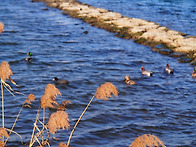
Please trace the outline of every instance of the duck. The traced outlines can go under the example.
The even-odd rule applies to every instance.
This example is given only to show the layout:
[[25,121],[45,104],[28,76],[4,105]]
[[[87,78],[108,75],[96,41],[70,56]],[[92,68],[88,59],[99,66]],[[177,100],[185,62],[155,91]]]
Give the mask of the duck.
[[136,81],[130,80],[130,75],[129,77],[128,75],[124,77],[125,81],[126,84],[129,85],[134,85],[138,83],[134,82]]
[[65,100],[60,104],[58,106],[57,111],[62,111],[67,110],[66,107],[68,104],[72,104],[69,100]]
[[55,84],[69,84],[69,82],[68,81],[63,79],[59,79],[56,77],[54,77],[53,80]]
[[151,76],[153,75],[153,72],[151,71],[146,71],[144,67],[141,67],[142,73],[142,75]]
[[172,74],[174,73],[174,70],[168,66],[170,65],[168,64],[167,63],[165,70],[167,73]]
[[195,72],[196,66],[193,70],[192,75],[192,77],[196,78],[196,70]]
[[28,58],[27,56],[26,61],[31,61],[32,57],[31,58],[32,54],[30,51],[28,54],[27,52]]

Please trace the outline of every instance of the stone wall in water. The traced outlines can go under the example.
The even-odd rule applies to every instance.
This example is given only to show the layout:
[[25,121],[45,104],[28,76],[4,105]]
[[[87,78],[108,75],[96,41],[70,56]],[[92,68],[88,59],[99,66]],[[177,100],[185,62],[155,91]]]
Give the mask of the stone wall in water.
[[[126,39],[132,39],[136,42],[145,45],[147,45],[153,48],[157,51],[164,54],[169,54],[175,52],[186,54],[190,59],[184,61],[192,62],[192,64],[196,64],[196,36],[188,36],[185,34],[177,31],[171,30],[166,27],[160,25],[156,23],[140,19],[123,16],[119,13],[114,12],[110,12],[109,10],[98,8],[79,2],[75,0],[32,0],[32,2],[36,2],[40,1],[45,2],[47,6],[57,8],[61,10],[63,14],[71,15],[69,16],[80,19],[88,23],[93,26],[101,28],[113,33],[118,37]],[[176,54],[179,56],[182,54]]]

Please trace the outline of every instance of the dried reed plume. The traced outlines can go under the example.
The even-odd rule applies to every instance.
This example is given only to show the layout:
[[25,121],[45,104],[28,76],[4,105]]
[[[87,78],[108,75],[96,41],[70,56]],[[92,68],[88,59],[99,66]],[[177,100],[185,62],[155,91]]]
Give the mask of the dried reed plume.
[[8,137],[9,136],[6,130],[6,129],[1,127],[0,130],[0,139],[2,140],[3,137]]
[[56,101],[55,102],[57,96],[62,94],[60,92],[54,85],[50,84],[47,84],[46,89],[45,87],[45,92],[41,99],[41,108],[48,108],[46,107],[50,108],[54,108],[53,103],[57,104]]
[[69,124],[68,114],[64,111],[56,111],[58,112],[54,112],[53,115],[52,113],[49,119],[48,124],[49,132],[53,134],[55,134],[57,130],[58,129],[62,128],[64,130],[66,127],[67,131],[70,125]]
[[97,99],[109,100],[108,99],[110,96],[112,98],[111,94],[116,95],[114,96],[118,96],[118,90],[117,89],[112,83],[108,82],[104,84],[102,84],[99,88],[98,86],[95,96]]
[[25,101],[24,103],[31,104],[31,102],[35,100],[36,99],[34,94],[29,94],[29,95]]
[[68,100],[65,100],[62,102],[61,103],[60,105],[58,105],[57,111],[63,110],[61,111],[66,110],[66,107],[68,103],[72,103]]
[[9,136],[6,130],[6,129],[1,127],[0,130],[0,147],[4,147],[5,146],[4,137],[7,137],[8,139]]
[[0,23],[0,32],[1,34],[4,30],[4,24],[2,23]]
[[166,147],[161,140],[157,137],[153,135],[147,134],[143,134],[145,135],[142,135],[136,138],[129,147]]
[[61,142],[58,147],[68,147],[65,143]]
[[0,77],[4,82],[7,78],[8,80],[10,76],[13,75],[12,71],[7,61],[3,61],[0,66]]

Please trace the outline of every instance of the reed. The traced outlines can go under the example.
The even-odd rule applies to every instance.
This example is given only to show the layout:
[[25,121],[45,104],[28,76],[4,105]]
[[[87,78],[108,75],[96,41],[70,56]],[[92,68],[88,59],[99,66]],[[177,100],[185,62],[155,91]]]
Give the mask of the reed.
[[[36,118],[34,125],[34,126],[31,139],[30,141],[30,145],[28,146],[33,146],[34,142],[36,141],[41,145],[43,145],[47,143],[45,140],[45,128],[47,128],[45,124],[45,114],[46,108],[57,108],[54,106],[58,105],[56,106],[60,105],[56,102],[56,97],[59,95],[61,95],[60,91],[52,84],[47,84],[45,90],[44,94],[41,98],[40,101],[40,107],[39,106]],[[42,122],[39,120],[40,108],[44,108],[43,109],[43,120]],[[37,122],[39,121],[42,125],[43,126],[41,130],[37,127]],[[39,142],[38,138],[42,133],[42,143]],[[36,128],[38,130],[38,135],[34,135],[35,131]]]
[[153,135],[149,134],[144,134],[140,136],[135,139],[129,147],[166,147],[161,140],[157,137]]
[[3,138],[3,144],[6,145],[7,140],[8,142],[9,136],[10,136],[12,132],[18,135],[21,139],[22,140],[21,136],[17,133],[13,131],[15,125],[17,121],[22,110],[22,106],[12,127],[11,130],[6,128],[5,128],[4,117],[5,117],[4,114],[4,95],[3,88],[5,87],[6,90],[8,90],[8,92],[14,96],[13,92],[27,96],[25,94],[18,92],[14,90],[13,90],[11,86],[4,81],[8,80],[12,81],[10,82],[12,83],[18,87],[21,87],[17,85],[15,81],[10,78],[11,75],[13,75],[12,71],[7,61],[3,61],[0,66],[0,71],[1,85],[2,101],[2,128],[4,128],[9,131],[10,132],[8,136],[7,137],[6,141],[4,143],[4,135]]
[[9,136],[5,128],[1,127],[0,130],[0,146],[3,146],[1,147],[5,146],[4,139],[4,137],[9,137]]
[[[5,81],[5,80],[9,79],[10,76],[13,75],[12,71],[8,63],[9,62],[3,61],[0,66],[0,72],[1,84],[1,88],[2,102],[2,125],[3,129],[5,127],[4,122],[4,116],[5,118],[4,113],[4,95],[3,88]],[[3,137],[3,145],[4,143],[4,135]]]
[[62,128],[64,130],[66,127],[67,131],[70,126],[69,123],[68,114],[64,111],[58,111],[53,113],[52,113],[49,119],[48,123],[48,127],[49,131],[51,134],[55,134],[57,131],[57,130]]
[[27,98],[24,103],[25,104],[32,104],[30,103],[36,100],[34,99],[36,99],[34,94],[29,94]]
[[52,104],[57,104],[58,106],[58,103],[56,101],[56,97],[59,95],[61,95],[60,91],[53,85],[51,84],[47,84],[46,89],[45,87],[45,92],[41,99],[41,103],[39,104],[41,104],[41,108],[54,108],[54,105]]
[[[21,114],[23,107],[27,106],[31,108],[30,106],[31,102],[32,102],[36,99],[34,94],[29,94],[29,95],[24,102],[18,114],[12,127],[10,131],[9,135],[6,140],[5,143],[6,144],[11,134],[12,133],[18,119],[20,114]],[[21,135],[16,134],[19,136]]]
[[82,118],[84,114],[87,110],[91,103],[95,97],[98,99],[106,100],[110,100],[107,98],[112,98],[112,94],[116,96],[118,96],[118,91],[116,87],[111,83],[109,82],[107,82],[101,85],[101,86],[97,88],[95,95],[93,96],[84,110],[75,124],[74,128],[73,128],[68,140],[67,145],[67,147],[69,147],[70,142],[73,134],[75,130],[75,129],[79,123]]
[[65,143],[61,142],[58,147],[68,147]]
[[4,30],[4,24],[0,22],[0,35]]

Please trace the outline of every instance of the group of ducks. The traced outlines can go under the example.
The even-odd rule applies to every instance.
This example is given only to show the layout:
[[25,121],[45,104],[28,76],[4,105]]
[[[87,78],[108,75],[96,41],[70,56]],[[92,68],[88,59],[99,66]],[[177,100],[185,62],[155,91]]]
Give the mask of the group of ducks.
[[[56,77],[54,77],[53,80],[55,83],[56,84],[69,84],[69,83],[68,81],[63,79],[59,79]],[[137,84],[136,82],[130,79],[130,75],[129,77],[128,75],[124,77],[125,81],[126,84],[129,85],[133,85]],[[148,76],[152,76],[153,74],[153,72],[151,71],[144,70],[146,69],[143,67],[141,67],[142,75]],[[170,65],[168,64],[167,64],[165,69],[165,73],[166,72],[170,74],[173,74],[174,72],[174,70],[168,66]],[[32,59],[32,53],[30,52],[26,54],[29,56],[26,58],[26,61],[31,61]],[[193,70],[192,77],[196,78],[196,66]]]
[[[136,82],[130,79],[130,75],[129,77],[128,75],[124,77],[125,81],[126,84],[129,85],[133,85],[138,84]],[[141,67],[142,75],[148,76],[152,76],[153,74],[153,72],[151,71],[144,70],[146,69],[143,67]],[[165,73],[166,72],[170,74],[173,74],[174,72],[174,70],[168,66],[170,65],[168,64],[167,64],[165,69]],[[195,72],[196,68],[196,66],[193,70],[192,75],[193,78],[196,78],[196,70]]]

